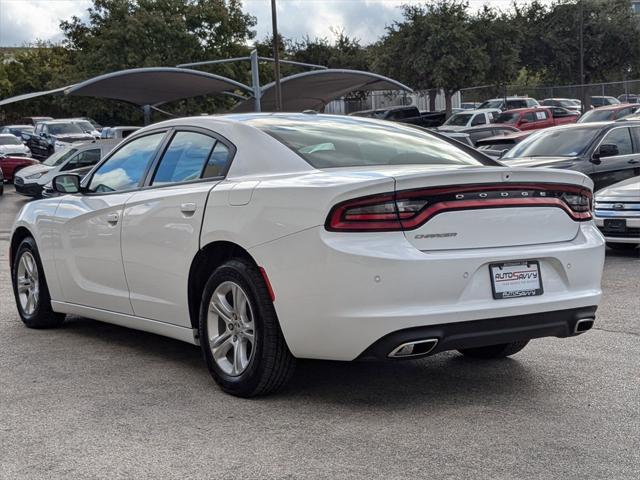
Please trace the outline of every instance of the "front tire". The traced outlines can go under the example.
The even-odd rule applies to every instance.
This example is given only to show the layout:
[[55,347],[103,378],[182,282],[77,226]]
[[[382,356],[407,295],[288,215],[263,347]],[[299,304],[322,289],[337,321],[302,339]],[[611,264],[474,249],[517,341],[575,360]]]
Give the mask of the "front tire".
[[59,327],[64,321],[65,315],[52,311],[51,302],[47,284],[39,254],[35,241],[32,237],[27,237],[20,244],[16,252],[13,264],[12,279],[14,294],[19,315],[26,327],[42,329]]
[[200,310],[199,327],[200,342],[209,372],[225,392],[242,397],[251,397],[271,393],[282,387],[291,378],[296,361],[289,351],[280,328],[276,313],[264,281],[255,265],[245,259],[237,258],[228,261],[215,270],[205,286]]
[[529,342],[527,339],[522,341],[512,342],[511,343],[494,345],[489,346],[465,349],[458,350],[464,355],[475,358],[490,359],[505,358],[521,351]]

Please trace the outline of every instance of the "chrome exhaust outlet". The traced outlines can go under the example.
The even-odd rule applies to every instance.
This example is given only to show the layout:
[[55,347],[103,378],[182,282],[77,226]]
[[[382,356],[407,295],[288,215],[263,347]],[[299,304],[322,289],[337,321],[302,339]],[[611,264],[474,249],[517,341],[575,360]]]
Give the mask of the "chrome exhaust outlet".
[[404,343],[393,349],[388,355],[389,358],[407,358],[423,356],[431,352],[438,345],[438,339],[434,338],[421,340]]
[[587,331],[591,329],[592,328],[595,321],[595,318],[591,317],[587,318],[584,318],[577,321],[574,328],[574,335],[576,335]]

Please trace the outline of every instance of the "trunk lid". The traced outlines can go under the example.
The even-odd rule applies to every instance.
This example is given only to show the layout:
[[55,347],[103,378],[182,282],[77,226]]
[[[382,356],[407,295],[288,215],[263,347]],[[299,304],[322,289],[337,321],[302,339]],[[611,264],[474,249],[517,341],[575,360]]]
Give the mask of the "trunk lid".
[[[558,208],[560,201],[553,198],[557,191],[567,185],[592,189],[592,181],[578,172],[541,169],[490,167],[467,167],[458,169],[394,172],[397,202],[403,202],[403,196],[426,192],[421,213],[424,222],[413,225],[407,224],[404,233],[408,241],[416,248],[424,251],[515,246],[549,243],[573,240],[578,233],[579,223],[564,208]],[[415,193],[406,194],[407,190]]]

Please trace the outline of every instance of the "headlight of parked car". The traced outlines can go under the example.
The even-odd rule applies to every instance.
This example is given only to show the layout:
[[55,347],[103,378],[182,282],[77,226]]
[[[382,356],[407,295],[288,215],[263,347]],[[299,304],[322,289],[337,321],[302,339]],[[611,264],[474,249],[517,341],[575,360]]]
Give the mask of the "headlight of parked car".
[[43,176],[44,172],[39,172],[27,176],[26,178],[29,179],[37,179]]

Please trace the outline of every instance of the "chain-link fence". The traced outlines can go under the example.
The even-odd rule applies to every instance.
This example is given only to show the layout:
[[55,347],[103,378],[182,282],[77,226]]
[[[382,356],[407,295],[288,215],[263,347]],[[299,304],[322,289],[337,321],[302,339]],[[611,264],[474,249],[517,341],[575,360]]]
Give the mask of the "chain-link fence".
[[[351,98],[347,97],[330,102],[324,109],[324,113],[341,114],[347,114],[358,111],[376,109],[381,109],[394,106],[409,105],[416,105],[420,111],[430,111],[430,96],[429,91],[418,91],[410,93],[403,91],[390,91],[388,92],[369,92]],[[445,97],[443,92],[438,92],[435,96],[434,101],[435,105],[434,111],[445,110]],[[452,96],[452,104],[453,108],[459,107],[461,100],[461,94],[458,92]]]

